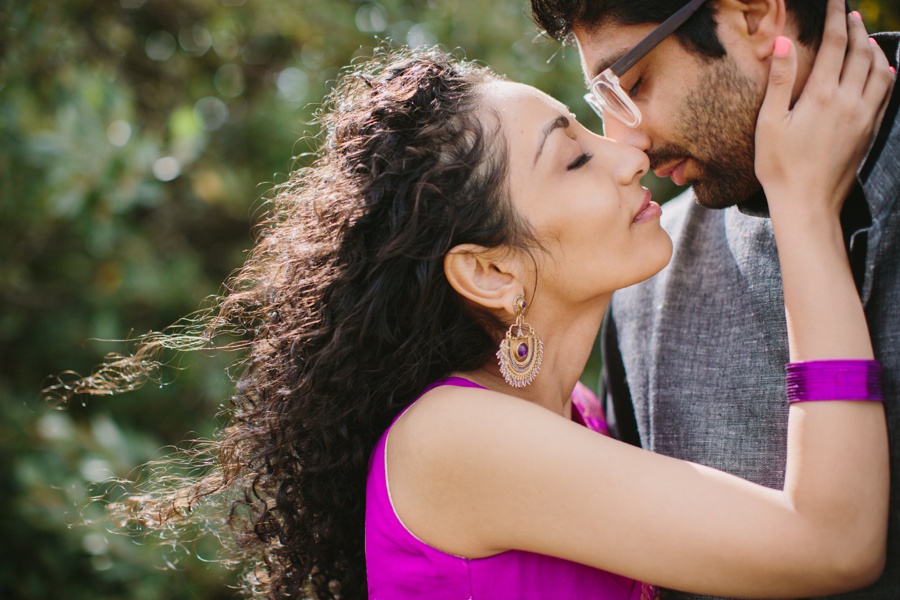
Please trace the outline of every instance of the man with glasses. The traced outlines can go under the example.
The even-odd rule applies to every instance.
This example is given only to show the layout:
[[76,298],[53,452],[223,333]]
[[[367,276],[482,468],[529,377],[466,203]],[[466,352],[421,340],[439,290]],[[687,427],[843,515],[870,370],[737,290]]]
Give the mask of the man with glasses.
[[[828,10],[844,10],[843,2],[814,0],[531,0],[534,19],[549,36],[577,43],[588,85],[587,102],[603,117],[605,135],[646,151],[656,174],[692,188],[664,207],[663,223],[677,245],[671,264],[653,279],[615,294],[603,333],[604,379],[611,422],[622,439],[671,456],[710,465],[773,488],[783,488],[787,413],[784,391],[784,369],[788,356],[778,262],[766,202],[754,173],[754,136],[756,117],[766,89],[769,62],[777,36],[791,37],[799,59],[798,95],[814,61]],[[874,143],[859,172],[859,184],[847,200],[842,216],[844,235],[860,294],[864,300],[876,354],[885,367],[885,405],[892,442],[892,499],[900,498],[900,149],[900,86],[896,85]],[[881,580],[867,589],[833,598],[881,600],[900,598],[900,502],[894,502],[889,524],[888,562]],[[873,35],[895,69],[900,59],[900,32]],[[671,590],[663,598],[689,598]]]

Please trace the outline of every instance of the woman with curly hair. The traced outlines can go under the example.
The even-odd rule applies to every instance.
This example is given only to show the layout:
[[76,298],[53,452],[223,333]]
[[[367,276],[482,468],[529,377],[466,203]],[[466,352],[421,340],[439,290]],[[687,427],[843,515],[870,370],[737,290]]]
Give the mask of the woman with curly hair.
[[[840,232],[839,210],[872,134],[871,125],[890,84],[885,58],[870,50],[860,23],[850,23],[847,59],[823,51],[815,68],[830,93],[814,102],[803,98],[790,110],[794,50],[774,56],[769,91],[759,119],[758,171],[768,196],[782,266],[790,342],[788,464],[784,490],[767,489],[715,470],[647,452],[603,436],[603,414],[596,399],[577,385],[613,291],[656,274],[671,258],[671,242],[659,223],[660,209],[639,182],[648,169],[647,155],[589,132],[558,101],[433,49],[388,53],[343,75],[322,118],[325,140],[319,158],[279,189],[255,246],[201,339],[237,329],[249,333],[231,421],[213,444],[217,458],[213,472],[163,495],[134,496],[122,504],[140,522],[154,527],[186,518],[198,504],[228,499],[247,569],[247,593],[269,598],[624,599],[653,597],[651,583],[700,593],[771,597],[828,593],[863,585],[877,576],[883,563],[888,500],[887,447],[883,410],[879,400],[878,373]],[[165,336],[148,340],[138,353],[69,388],[72,392],[103,392],[104,380],[141,378]],[[838,119],[832,112],[852,103],[854,112]],[[817,126],[827,113],[834,129]]]

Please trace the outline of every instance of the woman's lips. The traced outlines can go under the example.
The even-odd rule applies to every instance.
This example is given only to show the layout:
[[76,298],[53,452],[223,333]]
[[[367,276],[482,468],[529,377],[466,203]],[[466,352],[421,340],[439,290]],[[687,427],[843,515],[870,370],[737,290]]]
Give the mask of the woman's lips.
[[643,203],[640,210],[633,219],[633,223],[641,223],[660,218],[662,211],[659,205],[651,200],[651,194],[648,190],[645,195]]

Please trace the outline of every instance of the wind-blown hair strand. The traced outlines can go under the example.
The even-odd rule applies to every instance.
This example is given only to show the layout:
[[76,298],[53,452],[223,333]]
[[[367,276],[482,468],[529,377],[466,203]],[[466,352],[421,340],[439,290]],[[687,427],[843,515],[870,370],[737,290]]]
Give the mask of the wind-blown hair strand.
[[[344,73],[320,114],[323,147],[313,164],[292,174],[288,182],[277,188],[253,248],[210,320],[204,339],[213,340],[218,331],[247,331],[246,343],[231,346],[244,351],[229,423],[209,445],[215,459],[209,473],[153,495],[136,495],[120,505],[136,520],[156,526],[190,517],[199,504],[232,503],[228,513],[247,570],[246,589],[250,595],[269,598],[365,598],[364,501],[368,458],[381,432],[430,383],[454,371],[476,369],[490,360],[506,327],[493,314],[477,311],[452,290],[443,272],[444,255],[454,246],[465,243],[527,251],[536,242],[507,199],[505,146],[495,119],[485,119],[480,87],[499,78],[489,70],[433,49],[386,52]],[[102,393],[102,381],[95,380],[79,391]]]

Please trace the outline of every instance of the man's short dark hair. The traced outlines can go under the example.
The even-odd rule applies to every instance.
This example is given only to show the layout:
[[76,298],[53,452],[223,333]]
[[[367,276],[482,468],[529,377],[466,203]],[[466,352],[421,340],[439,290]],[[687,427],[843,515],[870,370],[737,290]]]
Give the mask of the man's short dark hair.
[[[532,16],[537,25],[550,37],[562,41],[569,37],[575,25],[589,29],[609,24],[624,25],[657,24],[662,22],[685,4],[685,0],[531,0]],[[716,33],[715,11],[715,0],[709,0],[682,26],[674,34],[686,48],[708,57],[721,57],[726,53]],[[785,0],[787,10],[793,14],[799,28],[799,42],[810,47],[817,47],[821,39],[824,26],[827,4],[826,0]]]

